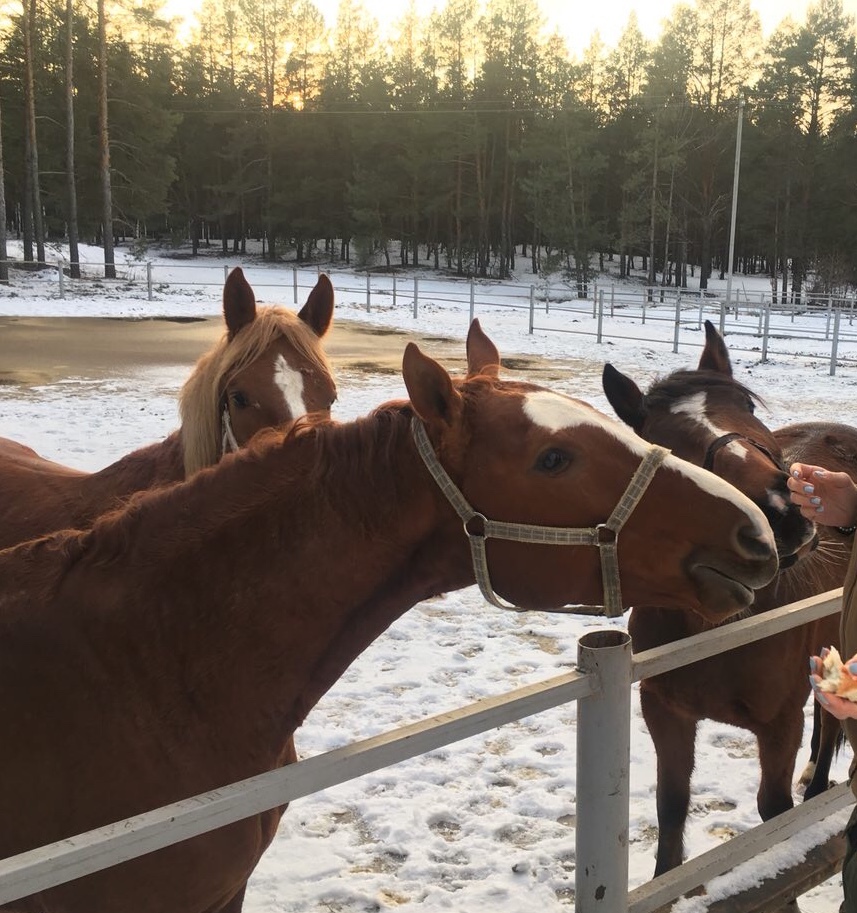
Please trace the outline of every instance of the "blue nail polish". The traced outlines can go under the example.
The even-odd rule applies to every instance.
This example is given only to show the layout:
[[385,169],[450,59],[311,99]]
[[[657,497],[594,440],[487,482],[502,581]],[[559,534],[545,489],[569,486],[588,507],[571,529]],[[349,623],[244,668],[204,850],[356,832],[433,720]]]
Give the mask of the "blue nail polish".
[[800,474],[799,470],[793,470],[791,474],[795,478],[800,478]]
[[815,661],[811,656],[809,659],[809,665],[810,671],[811,673],[815,672]]
[[857,676],[857,662],[853,662],[855,663],[850,663],[847,667],[849,673],[853,675]]
[[824,511],[824,506],[822,505],[817,507],[815,512],[818,513],[823,513]]
[[810,675],[809,679],[812,690],[816,699],[823,705],[828,706],[829,702],[822,691],[819,690],[817,682]]
[[817,496],[810,498],[810,503],[814,505],[820,505],[821,503],[821,498]]
[[809,494],[813,494],[814,492],[814,486],[810,484],[806,484],[803,488],[804,493]]

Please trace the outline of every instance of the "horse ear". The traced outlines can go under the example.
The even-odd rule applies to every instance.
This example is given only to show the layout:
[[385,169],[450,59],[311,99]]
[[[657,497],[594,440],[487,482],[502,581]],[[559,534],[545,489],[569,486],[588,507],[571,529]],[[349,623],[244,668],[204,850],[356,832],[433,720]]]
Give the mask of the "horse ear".
[[698,370],[708,370],[723,374],[729,377],[733,376],[730,357],[723,339],[710,320],[704,322],[706,338],[706,342],[698,366]]
[[246,325],[252,323],[256,316],[256,300],[253,290],[247,281],[241,268],[236,266],[230,273],[225,282],[223,293],[223,312],[228,332],[228,337],[231,341]]
[[320,339],[327,333],[332,320],[334,304],[334,292],[332,284],[327,274],[320,274],[316,284],[307,299],[305,304],[298,314],[299,318],[309,326]]
[[435,361],[422,353],[416,344],[410,342],[406,347],[403,358],[403,377],[414,411],[429,428],[439,425],[451,426],[461,410],[461,397],[454,388],[449,374]]
[[495,345],[483,331],[477,317],[472,321],[467,335],[466,346],[468,373],[468,377],[483,374],[493,377],[498,377],[500,366],[500,355]]
[[605,363],[602,374],[602,385],[605,395],[619,418],[633,429],[638,434],[641,430],[646,420],[646,411],[643,394],[634,381],[617,370],[609,363]]

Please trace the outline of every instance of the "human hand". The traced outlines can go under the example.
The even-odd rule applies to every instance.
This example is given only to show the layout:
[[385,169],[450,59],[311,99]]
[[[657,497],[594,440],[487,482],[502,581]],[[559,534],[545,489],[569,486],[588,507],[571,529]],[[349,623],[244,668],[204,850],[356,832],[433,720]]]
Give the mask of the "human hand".
[[802,515],[808,519],[830,526],[845,527],[853,525],[857,519],[857,488],[848,473],[828,471],[822,467],[809,464],[795,463],[790,468],[788,483],[792,502],[799,506]]
[[[829,652],[828,648],[823,648],[820,656],[810,656],[810,674],[809,679],[814,698],[821,706],[839,720],[850,718],[857,719],[857,702],[820,689],[819,685],[822,681],[823,660]],[[857,654],[844,664],[850,674],[857,675]]]

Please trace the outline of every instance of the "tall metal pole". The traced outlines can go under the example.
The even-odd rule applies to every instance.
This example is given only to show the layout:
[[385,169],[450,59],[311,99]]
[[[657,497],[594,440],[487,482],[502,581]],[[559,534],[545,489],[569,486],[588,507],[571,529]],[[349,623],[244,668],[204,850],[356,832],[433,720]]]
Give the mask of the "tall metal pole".
[[731,302],[731,294],[734,251],[734,244],[736,224],[740,161],[744,104],[744,98],[740,97],[739,101],[733,186],[730,234],[726,294],[726,307],[721,307],[720,322],[720,332],[722,336],[725,329],[725,313]]

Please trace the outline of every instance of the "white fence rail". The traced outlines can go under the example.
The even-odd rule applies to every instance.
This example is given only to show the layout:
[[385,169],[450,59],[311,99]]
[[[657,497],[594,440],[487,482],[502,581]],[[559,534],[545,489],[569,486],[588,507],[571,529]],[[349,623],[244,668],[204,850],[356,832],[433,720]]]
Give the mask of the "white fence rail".
[[479,702],[150,812],[0,861],[0,905],[137,857],[420,754],[573,700],[580,701],[577,726],[576,910],[580,913],[650,913],[662,904],[702,884],[777,841],[804,830],[808,823],[835,815],[844,816],[843,810],[854,801],[849,791],[833,790],[691,862],[629,893],[627,889],[628,864],[630,721],[631,682],[674,669],[837,612],[841,606],[841,588],[767,613],[632,656],[627,635],[617,628],[587,632],[578,641],[578,670]]
[[[763,292],[749,293],[737,287],[730,302],[709,293],[666,287],[630,287],[594,282],[589,287],[590,297],[580,298],[566,284],[498,282],[438,276],[427,272],[423,277],[370,272],[364,273],[328,271],[339,298],[358,304],[369,312],[379,308],[402,310],[417,320],[426,304],[467,310],[471,321],[477,313],[498,309],[522,312],[522,333],[557,332],[593,337],[600,343],[609,338],[672,346],[673,351],[701,346],[699,331],[705,318],[713,321],[729,338],[730,351],[754,354],[763,362],[772,357],[809,359],[825,364],[833,376],[839,367],[857,368],[857,330],[854,326],[857,297],[802,294],[799,299],[782,302]],[[236,262],[201,260],[160,262],[136,260],[117,265],[117,281],[139,291],[139,297],[152,301],[167,288],[178,288],[219,297],[224,279]],[[290,295],[296,306],[316,281],[318,268],[241,263],[255,290],[275,289],[279,301]],[[72,281],[66,274],[69,264],[61,259],[42,276],[50,289],[54,287],[49,277],[54,269],[57,297],[83,297],[110,283],[102,278],[103,264],[81,264],[82,279]],[[609,333],[603,325],[606,314],[612,318]],[[6,261],[12,267],[19,261]]]

